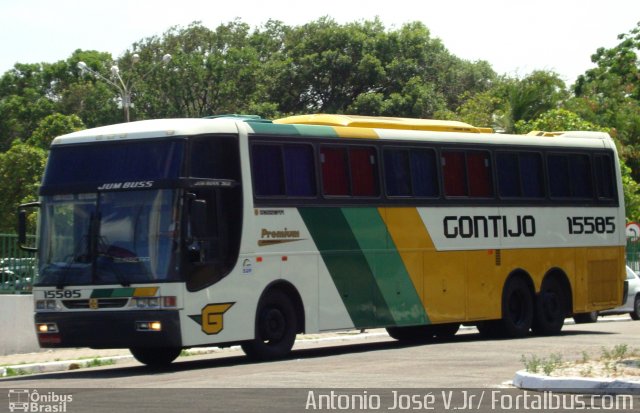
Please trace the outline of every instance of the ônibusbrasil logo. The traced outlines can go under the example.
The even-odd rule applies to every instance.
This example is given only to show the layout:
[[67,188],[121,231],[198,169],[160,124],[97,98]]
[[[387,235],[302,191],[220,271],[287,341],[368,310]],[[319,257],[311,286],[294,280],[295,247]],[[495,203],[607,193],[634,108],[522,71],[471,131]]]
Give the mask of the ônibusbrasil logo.
[[8,394],[9,412],[50,413],[62,413],[67,412],[67,405],[73,401],[73,396],[69,394],[61,394],[53,391],[49,391],[42,393],[35,389],[10,389]]

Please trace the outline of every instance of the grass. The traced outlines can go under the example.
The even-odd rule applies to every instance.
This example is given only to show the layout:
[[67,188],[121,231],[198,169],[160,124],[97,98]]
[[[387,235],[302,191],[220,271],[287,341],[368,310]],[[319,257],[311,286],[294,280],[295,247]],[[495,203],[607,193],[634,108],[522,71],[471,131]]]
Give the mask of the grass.
[[602,347],[599,354],[593,355],[583,350],[580,356],[574,361],[565,362],[560,354],[554,353],[547,357],[540,357],[536,355],[520,356],[525,368],[528,373],[561,376],[602,377],[612,378],[621,377],[629,377],[640,381],[640,350],[631,348],[626,344],[619,344],[609,348]]

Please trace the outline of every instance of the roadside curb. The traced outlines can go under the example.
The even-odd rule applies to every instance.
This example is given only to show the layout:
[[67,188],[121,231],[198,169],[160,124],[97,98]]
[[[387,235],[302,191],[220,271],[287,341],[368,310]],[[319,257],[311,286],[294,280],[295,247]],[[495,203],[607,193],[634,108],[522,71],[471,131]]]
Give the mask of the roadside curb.
[[125,355],[121,356],[100,357],[79,359],[37,363],[13,365],[0,367],[0,377],[7,377],[9,372],[13,371],[19,375],[56,372],[73,370],[90,367],[97,361],[97,366],[101,365],[114,364],[120,361],[133,359],[133,356],[129,355]]
[[640,394],[640,381],[623,380],[619,379],[572,377],[553,377],[530,373],[520,369],[516,374],[511,383],[516,387],[527,390],[544,391],[567,391],[578,390],[589,393],[626,394]]

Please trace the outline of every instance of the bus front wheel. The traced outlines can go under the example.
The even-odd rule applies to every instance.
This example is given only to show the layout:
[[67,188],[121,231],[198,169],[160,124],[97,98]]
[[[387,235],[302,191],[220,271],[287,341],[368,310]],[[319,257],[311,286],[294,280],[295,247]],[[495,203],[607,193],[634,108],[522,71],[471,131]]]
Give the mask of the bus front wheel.
[[182,349],[170,347],[168,348],[149,348],[146,347],[142,348],[131,348],[129,349],[135,359],[142,363],[151,367],[160,367],[167,366],[173,362],[181,353]]
[[255,335],[255,339],[241,344],[242,349],[249,358],[256,360],[265,360],[281,358],[288,355],[295,341],[297,326],[297,320],[294,306],[290,298],[284,293],[278,290],[273,290],[262,297],[259,303],[256,316]]

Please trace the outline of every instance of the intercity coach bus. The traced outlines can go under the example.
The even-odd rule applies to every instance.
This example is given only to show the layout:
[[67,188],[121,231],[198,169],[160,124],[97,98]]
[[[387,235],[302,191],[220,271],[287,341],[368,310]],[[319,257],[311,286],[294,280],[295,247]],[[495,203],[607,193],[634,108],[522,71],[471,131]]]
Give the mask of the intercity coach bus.
[[185,347],[240,345],[248,356],[257,359],[283,358],[290,352],[297,334],[351,329],[384,328],[397,340],[425,341],[454,335],[462,323],[477,326],[482,335],[514,337],[559,334],[565,318],[620,305],[624,287],[624,203],[616,147],[608,134],[595,132],[561,132],[505,135],[459,122],[338,115],[304,115],[269,121],[257,117],[236,115],[216,118],[151,120],[96,128],[61,136],[53,140],[37,203],[22,205],[19,214],[20,238],[25,242],[29,208],[39,210],[37,242],[25,247],[37,252],[38,272],[33,288],[37,334],[41,347],[129,348],[138,361],[150,365],[170,364]]

